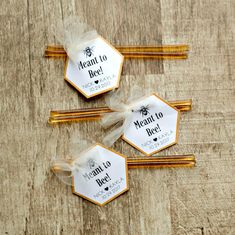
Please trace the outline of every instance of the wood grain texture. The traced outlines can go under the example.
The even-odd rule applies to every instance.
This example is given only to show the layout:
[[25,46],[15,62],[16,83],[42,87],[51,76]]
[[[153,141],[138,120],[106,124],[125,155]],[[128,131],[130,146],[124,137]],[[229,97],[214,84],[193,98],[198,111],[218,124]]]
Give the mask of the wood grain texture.
[[[1,101],[0,143],[1,147],[0,170],[1,181],[0,194],[0,234],[44,234],[118,234],[204,235],[235,234],[235,152],[234,148],[235,130],[235,72],[234,68],[235,54],[234,38],[235,34],[235,4],[233,0],[220,1],[216,0],[200,1],[186,0],[131,0],[127,1],[113,0],[75,0],[71,1],[41,0],[3,0],[0,4],[0,49]],[[158,94],[168,100],[193,98],[193,110],[181,117],[179,144],[161,152],[161,154],[175,154],[194,153],[199,161],[195,169],[167,169],[157,170],[135,169],[129,171],[130,191],[103,207],[99,207],[72,194],[70,188],[59,181],[50,171],[51,159],[55,156],[65,156],[69,149],[69,143],[74,136],[84,139],[90,137],[98,141],[105,135],[98,122],[87,122],[50,127],[46,124],[50,109],[64,109],[105,105],[103,96],[87,101],[63,80],[63,68],[64,64],[62,60],[48,60],[42,57],[45,45],[56,43],[50,26],[58,20],[73,14],[78,14],[82,19],[95,27],[102,36],[114,44],[161,44],[182,43],[189,44],[191,49],[189,59],[181,61],[127,61],[124,66],[120,89],[124,89],[126,98],[132,86],[137,84],[147,91],[155,87]],[[128,155],[136,153],[134,149],[120,140],[113,146],[116,150]]]

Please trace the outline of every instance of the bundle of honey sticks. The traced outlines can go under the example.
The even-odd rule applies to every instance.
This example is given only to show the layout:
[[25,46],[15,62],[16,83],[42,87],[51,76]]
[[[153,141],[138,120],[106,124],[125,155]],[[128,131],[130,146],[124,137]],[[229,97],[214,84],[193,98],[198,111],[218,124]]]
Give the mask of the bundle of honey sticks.
[[[194,155],[193,154],[189,154],[187,155],[174,155],[164,156],[142,157],[137,156],[130,158],[127,159],[127,164],[129,169],[144,168],[166,168],[185,167],[194,167],[196,164],[196,160]],[[57,172],[62,171],[61,167],[54,165],[56,166],[51,167],[52,171]],[[69,159],[68,162],[72,162]]]
[[[93,120],[97,120],[101,118],[105,113],[110,113],[114,111],[112,110],[107,107],[98,107],[96,108],[86,108],[82,109],[66,110],[61,110],[53,111],[53,109],[50,113],[50,116],[48,120],[49,125],[50,124],[63,123],[75,121]],[[190,98],[189,100],[171,101],[169,102],[172,106],[176,108],[182,112],[190,111],[192,107],[192,101]]]
[[143,157],[128,158],[127,160],[128,168],[164,168],[183,167],[194,167],[196,163],[196,161],[195,157],[193,154],[190,154],[186,155],[173,155],[169,156]]
[[[165,45],[163,46],[115,46],[116,49],[123,55],[125,59],[187,59],[188,55],[189,46],[187,45]],[[46,47],[45,52],[45,57],[50,58],[67,58],[67,54],[62,45],[50,45]]]

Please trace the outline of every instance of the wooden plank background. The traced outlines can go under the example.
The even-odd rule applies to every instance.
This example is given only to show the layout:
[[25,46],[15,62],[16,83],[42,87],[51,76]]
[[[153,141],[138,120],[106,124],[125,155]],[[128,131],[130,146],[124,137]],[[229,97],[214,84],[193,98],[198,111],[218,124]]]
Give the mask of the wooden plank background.
[[[1,126],[0,144],[1,148],[0,169],[1,182],[0,193],[0,234],[32,234],[41,235],[62,234],[121,234],[200,235],[235,234],[235,158],[234,154],[235,124],[235,72],[234,68],[235,54],[235,0],[194,0],[74,0],[70,1],[42,0],[2,0],[0,4],[0,56]],[[185,99],[192,98],[194,103],[192,112],[182,115],[179,136],[179,144],[161,152],[161,154],[173,154],[194,153],[197,157],[197,167],[193,169],[129,170],[130,191],[103,207],[99,207],[72,194],[70,187],[63,184],[49,171],[52,156],[64,156],[69,150],[69,143],[73,137],[82,138],[91,137],[98,140],[105,134],[98,122],[86,122],[52,127],[46,124],[50,109],[63,109],[104,105],[104,96],[87,101],[63,80],[63,68],[64,64],[62,60],[48,60],[42,57],[45,45],[56,43],[50,26],[57,21],[73,14],[79,15],[82,19],[95,27],[102,36],[114,44],[162,44],[187,43],[191,48],[189,59],[182,61],[125,61],[120,90],[124,88],[126,97],[133,84],[137,84],[147,91],[154,87],[159,95],[168,100]],[[114,145],[115,149],[128,155],[137,152],[121,140]]]

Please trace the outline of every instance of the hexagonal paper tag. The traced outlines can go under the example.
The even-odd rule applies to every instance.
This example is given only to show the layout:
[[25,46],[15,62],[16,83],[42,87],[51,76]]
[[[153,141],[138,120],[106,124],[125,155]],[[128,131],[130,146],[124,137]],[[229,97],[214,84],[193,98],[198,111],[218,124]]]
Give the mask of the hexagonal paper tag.
[[126,157],[122,155],[99,144],[97,144],[89,149],[87,154],[80,156],[86,158],[81,160],[86,163],[79,167],[79,171],[76,171],[73,177],[73,193],[74,193],[92,202],[101,206],[109,202],[123,193],[128,190],[128,177],[127,162]]
[[130,123],[123,134],[122,138],[131,145],[148,156],[149,156],[159,151],[172,145],[177,143],[178,137],[178,128],[180,112],[158,96],[154,94],[141,100],[134,104],[133,113],[130,118]]
[[106,41],[102,37],[98,37],[98,38],[92,41],[84,47],[84,49],[80,51],[78,56],[79,60],[75,65],[70,59],[67,59],[65,69],[65,79],[80,92],[87,98],[89,98],[111,90],[118,87],[124,58],[122,54]]

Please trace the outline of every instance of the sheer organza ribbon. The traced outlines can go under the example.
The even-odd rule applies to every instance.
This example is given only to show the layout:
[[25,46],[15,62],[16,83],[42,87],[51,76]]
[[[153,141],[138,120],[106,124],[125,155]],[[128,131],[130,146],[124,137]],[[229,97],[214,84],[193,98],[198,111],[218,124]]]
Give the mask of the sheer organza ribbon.
[[131,94],[130,93],[129,98],[127,102],[124,102],[122,99],[123,97],[118,90],[118,92],[111,91],[108,95],[106,95],[105,99],[107,106],[114,112],[110,113],[104,114],[101,120],[101,124],[105,129],[110,128],[110,132],[104,137],[103,142],[105,145],[110,147],[113,144],[123,135],[125,131],[129,126],[131,122],[133,113],[138,112],[143,103],[140,101],[147,97],[143,93],[139,87],[134,87]]
[[[71,151],[73,156],[77,156],[68,160],[59,158],[53,160],[52,166],[51,168],[52,170],[59,179],[66,184],[71,185],[73,184],[72,179],[75,174],[78,171],[86,173],[91,165],[92,164],[94,168],[94,165],[99,165],[101,164],[101,160],[96,160],[98,159],[102,159],[101,153],[96,149],[92,149],[93,146],[94,148],[94,144],[87,141],[82,140],[82,141],[73,144],[74,149]],[[99,156],[100,155],[100,157],[96,157]]]
[[87,24],[81,21],[78,16],[70,16],[62,21],[62,20],[56,23],[58,24],[52,26],[52,29],[55,36],[58,41],[62,44],[70,59],[75,63],[77,63],[79,59],[78,58],[78,52],[82,50],[96,39],[99,37],[97,31]]

